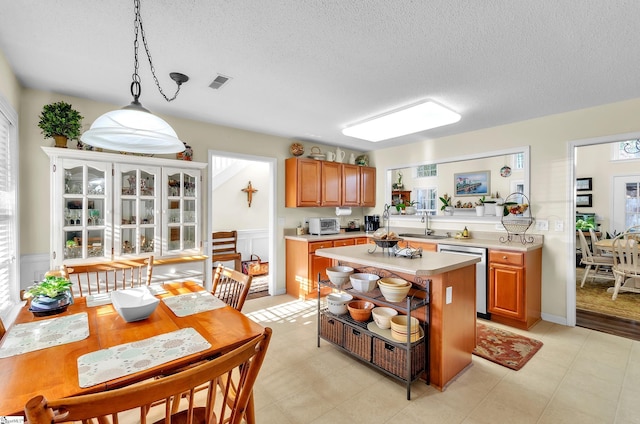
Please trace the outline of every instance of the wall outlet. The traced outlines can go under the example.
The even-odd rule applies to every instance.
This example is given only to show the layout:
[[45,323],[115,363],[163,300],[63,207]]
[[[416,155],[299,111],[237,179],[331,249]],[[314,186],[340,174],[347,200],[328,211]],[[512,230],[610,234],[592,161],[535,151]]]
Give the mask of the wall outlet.
[[446,286],[446,293],[445,298],[446,296],[445,303],[447,304],[451,304],[452,302],[452,286],[448,286],[447,288]]
[[560,232],[564,231],[564,223],[562,220],[558,220],[556,221],[555,222],[555,231]]
[[535,229],[539,231],[548,231],[549,229],[549,224],[548,220],[536,220],[535,225]]

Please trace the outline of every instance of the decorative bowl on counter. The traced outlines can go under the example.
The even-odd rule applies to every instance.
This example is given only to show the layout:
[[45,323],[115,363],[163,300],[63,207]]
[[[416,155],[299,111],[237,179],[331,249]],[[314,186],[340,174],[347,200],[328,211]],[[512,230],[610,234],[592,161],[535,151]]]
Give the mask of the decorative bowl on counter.
[[[391,328],[391,332],[392,338],[399,341],[406,342],[407,340],[407,321],[409,317],[406,315],[397,315],[390,319]],[[411,332],[410,341],[412,342],[416,341],[422,337],[420,332],[420,328],[419,321],[414,317],[410,317],[410,334]]]
[[368,321],[371,316],[371,312],[375,305],[371,302],[360,300],[348,302],[347,306],[349,313],[352,318],[357,321],[364,322]]
[[376,283],[380,278],[378,275],[366,273],[357,273],[350,275],[350,279],[352,287],[357,291],[362,292],[369,292],[375,289]]
[[412,283],[403,279],[399,278],[383,278],[378,281],[378,285],[383,296],[387,301],[395,303],[404,300],[412,286]]
[[390,319],[398,314],[397,310],[387,307],[376,307],[372,309],[372,314],[374,321],[379,328],[384,329],[389,329],[391,324]]
[[330,293],[326,298],[329,311],[330,312],[336,315],[342,315],[348,313],[347,304],[348,303],[353,300],[353,296],[346,293]]
[[343,266],[335,266],[326,268],[326,273],[330,280],[335,286],[339,288],[343,285],[349,281],[349,277],[354,271],[353,267]]

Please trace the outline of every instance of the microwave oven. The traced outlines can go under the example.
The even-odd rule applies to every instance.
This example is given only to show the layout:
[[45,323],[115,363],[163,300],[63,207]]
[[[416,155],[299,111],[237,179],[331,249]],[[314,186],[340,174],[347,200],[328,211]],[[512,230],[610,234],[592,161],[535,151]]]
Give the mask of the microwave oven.
[[338,218],[319,218],[309,218],[309,233],[313,235],[317,235],[336,234],[340,233],[340,223]]

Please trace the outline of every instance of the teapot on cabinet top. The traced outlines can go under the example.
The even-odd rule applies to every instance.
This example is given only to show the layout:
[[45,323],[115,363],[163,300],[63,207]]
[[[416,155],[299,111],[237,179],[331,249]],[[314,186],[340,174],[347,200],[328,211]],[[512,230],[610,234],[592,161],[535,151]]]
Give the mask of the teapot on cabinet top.
[[346,154],[343,150],[338,147],[336,150],[336,156],[335,161],[340,163],[344,161]]

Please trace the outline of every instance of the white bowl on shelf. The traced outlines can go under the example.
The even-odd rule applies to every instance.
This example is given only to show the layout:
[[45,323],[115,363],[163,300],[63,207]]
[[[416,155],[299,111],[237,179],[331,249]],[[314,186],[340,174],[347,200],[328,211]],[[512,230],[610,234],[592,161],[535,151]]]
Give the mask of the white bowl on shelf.
[[334,266],[325,269],[326,273],[330,280],[335,286],[339,288],[343,285],[349,281],[349,277],[354,271],[353,267],[343,266]]
[[378,275],[366,273],[354,273],[350,277],[351,284],[354,290],[361,292],[369,292],[375,289],[376,283],[380,278]]
[[137,288],[132,288],[124,290],[118,290],[111,292],[111,298],[114,308],[123,319],[127,322],[134,322],[148,318],[155,310],[159,303],[159,299],[154,296],[146,287],[141,287]]
[[383,296],[387,301],[395,303],[400,302],[405,299],[412,286],[411,282],[398,278],[383,278],[378,281],[378,285]]
[[375,307],[372,311],[372,315],[375,323],[379,328],[384,329],[389,329],[391,324],[390,319],[397,315],[398,311],[392,308],[386,307]]
[[329,293],[326,298],[329,311],[330,312],[336,315],[342,315],[348,313],[347,303],[353,300],[353,296],[346,293]]

